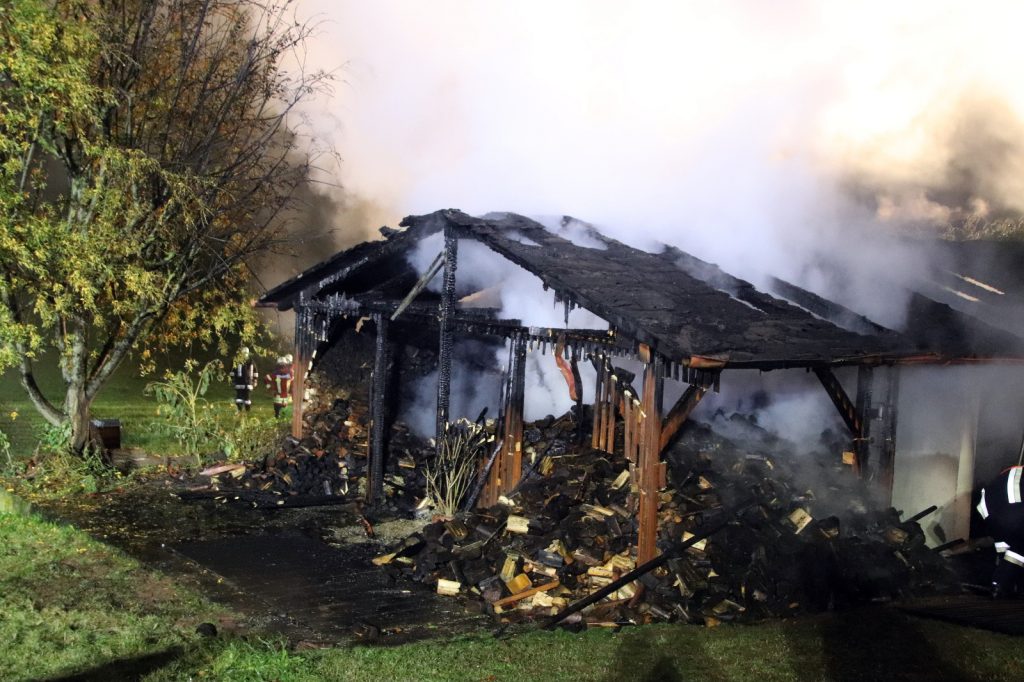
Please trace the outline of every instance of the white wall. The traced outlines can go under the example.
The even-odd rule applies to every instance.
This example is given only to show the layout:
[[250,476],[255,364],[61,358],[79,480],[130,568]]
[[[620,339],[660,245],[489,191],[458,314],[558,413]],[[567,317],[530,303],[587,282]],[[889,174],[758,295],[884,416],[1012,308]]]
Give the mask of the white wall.
[[969,536],[973,493],[1004,467],[1016,463],[1024,413],[1024,368],[1016,366],[979,366],[948,367],[903,367],[901,373],[893,494],[893,505],[909,516],[933,504],[940,509],[921,522],[931,545]]

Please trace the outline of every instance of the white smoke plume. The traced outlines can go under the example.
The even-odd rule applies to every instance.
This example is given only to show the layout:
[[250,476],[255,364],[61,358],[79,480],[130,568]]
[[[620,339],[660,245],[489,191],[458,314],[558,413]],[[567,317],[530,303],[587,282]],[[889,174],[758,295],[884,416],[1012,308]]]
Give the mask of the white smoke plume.
[[[941,224],[967,215],[995,216],[1024,212],[1024,147],[1019,143],[1024,96],[1017,69],[1024,60],[1024,42],[1016,35],[1024,21],[1024,4],[1011,0],[976,3],[946,0],[836,2],[735,0],[624,3],[610,0],[475,2],[468,0],[300,0],[300,12],[323,21],[307,57],[312,66],[338,69],[342,82],[329,106],[306,112],[315,127],[341,153],[341,165],[325,170],[351,200],[375,207],[374,217],[393,225],[403,216],[454,207],[475,215],[507,210],[531,216],[572,215],[631,245],[652,250],[658,241],[673,244],[756,284],[773,274],[833,298],[887,325],[900,324],[904,301],[896,285],[924,274],[929,254],[893,239],[894,227]],[[460,278],[471,271],[460,258]]]
[[[1024,154],[1012,136],[1024,107],[1024,94],[1015,70],[1024,57],[1024,45],[1014,34],[1024,19],[1024,6],[1014,2],[800,2],[617,2],[598,0],[508,3],[302,0],[301,11],[323,18],[320,36],[310,47],[309,63],[339,67],[344,80],[328,110],[309,113],[344,158],[336,177],[348,192],[390,212],[392,224],[403,215],[455,206],[475,215],[501,209],[531,215],[575,215],[634,245],[669,242],[757,282],[764,273],[786,277],[827,294],[845,293],[855,307],[893,323],[899,316],[878,303],[877,273],[915,273],[922,258],[889,247],[887,223],[946,219],[956,210],[1019,210],[1024,208]],[[837,278],[822,255],[859,266]]]

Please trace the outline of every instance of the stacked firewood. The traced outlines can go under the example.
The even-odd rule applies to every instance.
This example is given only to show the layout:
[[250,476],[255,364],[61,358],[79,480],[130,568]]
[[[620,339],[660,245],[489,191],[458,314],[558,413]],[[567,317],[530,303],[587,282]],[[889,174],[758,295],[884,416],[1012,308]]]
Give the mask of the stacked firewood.
[[[625,585],[582,614],[593,625],[672,620],[713,624],[725,620],[753,620],[955,587],[955,583],[942,558],[925,546],[923,533],[915,521],[902,521],[896,509],[872,507],[868,490],[847,471],[819,470],[816,483],[827,494],[820,500],[799,479],[797,462],[737,446],[692,423],[669,455],[669,487],[660,492],[659,546],[664,550],[698,532],[736,501],[747,498],[753,501],[719,532],[699,542],[638,581]],[[574,448],[571,420],[549,421],[526,431],[534,461],[521,485],[494,507],[435,521],[374,561],[396,577],[419,581],[442,593],[481,601],[502,618],[548,616],[603,587],[635,567],[637,498],[624,457]]]
[[[259,461],[214,466],[200,473],[209,478],[209,484],[189,491],[181,496],[191,498],[213,498],[227,502],[237,502],[260,507],[274,507],[339,503],[344,499],[356,500],[361,496],[365,478],[368,423],[367,409],[364,404],[340,398],[321,401],[305,413],[304,436],[301,440],[288,436]],[[412,434],[403,423],[395,423],[390,433],[390,456],[386,469],[384,506],[392,511],[410,511],[423,496],[425,487],[424,464],[434,453],[428,442]]]

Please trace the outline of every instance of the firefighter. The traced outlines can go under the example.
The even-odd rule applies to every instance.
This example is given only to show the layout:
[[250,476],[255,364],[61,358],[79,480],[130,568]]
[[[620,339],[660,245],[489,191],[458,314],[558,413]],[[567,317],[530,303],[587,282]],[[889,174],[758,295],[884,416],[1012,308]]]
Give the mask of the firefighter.
[[254,362],[251,358],[249,348],[242,347],[239,354],[240,360],[234,367],[231,374],[231,378],[235,391],[235,403],[239,412],[251,410],[251,392],[255,387],[258,376],[257,369]]
[[275,417],[280,417],[282,410],[291,403],[291,396],[292,374],[290,356],[282,356],[277,359],[276,367],[273,373],[266,376],[265,381],[267,387],[273,394],[273,400]]
[[992,579],[992,596],[998,598],[1007,596],[1016,591],[1024,574],[1024,504],[1022,492],[1022,476],[1024,465],[1008,467],[989,485],[982,489],[981,496],[977,509],[987,524],[997,552],[997,563]]

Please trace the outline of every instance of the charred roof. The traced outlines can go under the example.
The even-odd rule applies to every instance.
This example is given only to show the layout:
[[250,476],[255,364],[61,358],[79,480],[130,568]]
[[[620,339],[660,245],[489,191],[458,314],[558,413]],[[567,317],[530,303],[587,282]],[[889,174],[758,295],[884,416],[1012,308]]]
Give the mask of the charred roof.
[[269,291],[258,304],[286,310],[300,303],[340,292],[380,306],[396,305],[413,278],[406,256],[423,239],[444,229],[481,243],[534,275],[559,296],[609,321],[618,336],[646,344],[673,362],[692,365],[771,368],[915,361],[945,362],[972,359],[1021,358],[1022,340],[919,294],[913,296],[907,331],[897,334],[833,302],[781,280],[774,280],[771,295],[673,246],[654,254],[634,248],[586,227],[586,239],[568,240],[525,216],[507,213],[475,217],[450,209],[402,220],[403,231],[386,231],[384,240],[363,243],[340,253]]

